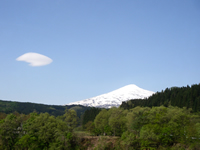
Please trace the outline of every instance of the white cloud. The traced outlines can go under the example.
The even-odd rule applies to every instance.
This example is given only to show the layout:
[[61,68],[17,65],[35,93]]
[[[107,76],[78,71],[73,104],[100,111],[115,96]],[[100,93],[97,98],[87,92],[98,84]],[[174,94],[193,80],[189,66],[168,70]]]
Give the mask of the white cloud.
[[42,66],[50,64],[53,60],[50,58],[44,55],[36,53],[28,52],[30,53],[26,53],[20,56],[15,60],[20,61],[24,61],[31,64],[28,65],[33,66]]

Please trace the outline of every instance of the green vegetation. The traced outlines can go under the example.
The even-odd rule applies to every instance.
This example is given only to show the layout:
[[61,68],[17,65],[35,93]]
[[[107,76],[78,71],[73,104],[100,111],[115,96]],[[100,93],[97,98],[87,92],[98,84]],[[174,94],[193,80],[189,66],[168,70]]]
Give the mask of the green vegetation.
[[5,150],[10,150],[14,149],[19,150],[27,150],[25,149],[33,150],[38,149],[36,150],[51,149],[76,149],[78,145],[76,142],[75,137],[73,134],[72,129],[76,124],[76,112],[73,110],[66,110],[66,112],[63,116],[64,121],[59,117],[52,116],[47,113],[40,113],[42,114],[34,113],[30,113],[29,115],[17,114],[10,114],[6,116],[6,118],[1,120],[0,123],[0,149]]
[[192,113],[192,109],[174,107],[172,106],[167,107],[163,106],[148,108],[150,107],[138,107],[140,106],[127,110],[120,108],[102,109],[99,114],[95,117],[94,121],[89,121],[84,127],[87,132],[74,130],[77,124],[77,120],[78,118],[75,111],[71,109],[66,109],[64,115],[56,117],[48,114],[49,113],[39,113],[34,112],[27,115],[16,113],[12,113],[5,116],[5,114],[1,113],[0,126],[0,150],[44,150],[48,149],[69,150],[67,149],[76,150],[83,150],[89,148],[98,150],[105,149],[125,150],[140,149],[183,149],[198,150],[200,146],[200,115]]
[[188,108],[193,108],[191,109],[195,112],[199,112],[200,110],[200,84],[196,84],[194,85],[185,87],[177,88],[179,87],[166,88],[165,91],[155,93],[150,97],[144,100],[137,99],[125,102],[124,101],[120,107],[126,109],[130,109],[139,106],[147,107],[160,106],[162,105],[167,106],[171,105],[172,106],[176,106],[181,108],[185,107]]
[[148,108],[150,107],[139,107],[139,106],[132,109],[126,110],[119,108],[112,108],[108,110],[103,109],[95,118],[94,122],[88,122],[84,128],[95,135],[102,135],[117,136],[121,138],[117,142],[121,144],[115,144],[114,148],[117,149],[127,150],[132,149],[188,149],[198,149],[200,146],[200,115],[193,114],[191,109],[181,108],[171,106],[167,107],[163,106]]

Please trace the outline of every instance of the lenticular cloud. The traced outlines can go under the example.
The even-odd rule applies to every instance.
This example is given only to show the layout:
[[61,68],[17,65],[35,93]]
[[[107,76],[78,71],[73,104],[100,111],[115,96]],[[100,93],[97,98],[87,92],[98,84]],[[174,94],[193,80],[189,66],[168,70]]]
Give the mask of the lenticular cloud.
[[35,53],[29,52],[31,53],[26,53],[22,55],[15,60],[20,61],[24,61],[28,63],[29,63],[30,66],[42,66],[50,64],[52,61],[52,59],[46,56],[41,54]]

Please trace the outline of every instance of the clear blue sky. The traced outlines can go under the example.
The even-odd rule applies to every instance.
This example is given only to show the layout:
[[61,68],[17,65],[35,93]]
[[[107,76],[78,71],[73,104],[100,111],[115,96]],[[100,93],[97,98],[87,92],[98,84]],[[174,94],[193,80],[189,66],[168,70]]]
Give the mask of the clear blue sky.
[[[30,1],[24,0],[0,0],[0,99],[24,102],[30,102],[61,105],[81,100],[103,94],[129,84],[135,84],[144,89],[154,91],[154,92],[163,90],[168,87],[176,86],[180,87],[200,83],[200,0],[109,0],[34,0]],[[15,60],[20,56],[29,52],[39,53],[48,57],[54,62],[44,66],[31,66],[25,62]]]

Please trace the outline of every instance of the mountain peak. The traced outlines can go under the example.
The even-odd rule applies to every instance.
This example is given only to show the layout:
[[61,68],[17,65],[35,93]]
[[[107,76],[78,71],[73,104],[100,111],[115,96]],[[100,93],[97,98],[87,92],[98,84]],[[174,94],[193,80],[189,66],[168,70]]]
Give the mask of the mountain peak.
[[77,105],[81,105],[93,107],[109,108],[115,106],[113,107],[117,107],[120,106],[123,101],[127,101],[133,99],[143,99],[148,97],[152,95],[154,92],[146,90],[143,89],[139,87],[134,84],[130,84],[108,93],[104,94],[91,98],[76,102],[70,103],[67,105],[73,105],[73,104]]
[[138,86],[134,84],[130,84],[125,86],[124,86],[116,90],[129,90],[138,89],[142,89],[138,87]]

